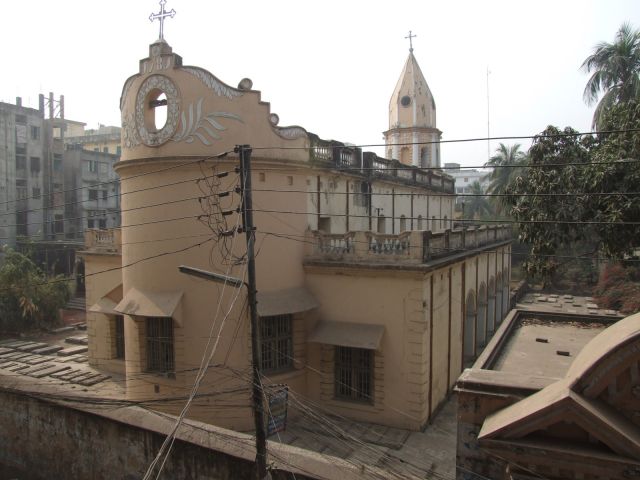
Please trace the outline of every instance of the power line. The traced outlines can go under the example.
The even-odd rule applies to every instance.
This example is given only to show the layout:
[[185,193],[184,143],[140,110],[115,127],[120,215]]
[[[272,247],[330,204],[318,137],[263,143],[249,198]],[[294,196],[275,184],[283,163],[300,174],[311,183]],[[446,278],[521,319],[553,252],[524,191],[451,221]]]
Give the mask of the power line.
[[[225,290],[227,286],[233,263],[229,262],[221,293],[219,297],[213,321],[212,321],[208,339],[204,349],[200,364],[200,366],[189,397],[175,422],[173,429],[165,439],[156,456],[149,466],[144,476],[144,480],[148,480],[164,454],[164,458],[160,464],[156,476],[156,480],[160,477],[170,453],[174,443],[177,431],[187,413],[194,398],[207,372],[210,363],[218,347],[222,331],[227,319],[230,315],[239,296],[243,284],[241,283],[235,288],[235,295],[227,311],[221,321],[218,330],[218,334],[208,355],[207,352],[211,343],[216,323],[220,313]],[[232,231],[237,233],[241,215],[237,215],[235,228]],[[230,251],[233,251],[233,246],[237,237],[234,232],[232,240]],[[247,267],[246,263],[243,278],[246,273]],[[243,183],[242,188],[246,186]]]
[[601,131],[595,131],[553,134],[544,134],[513,136],[479,137],[460,139],[429,141],[383,144],[377,143],[354,145],[345,145],[338,142],[337,146],[328,141],[320,140],[327,143],[306,147],[285,147],[279,146],[251,147],[255,150],[271,150],[275,149],[290,150],[312,150],[318,148],[361,148],[376,147],[401,146],[424,145],[450,143],[462,143],[482,141],[515,140],[519,140],[543,138],[557,138],[576,137],[592,135],[605,135],[617,133],[630,133],[639,132],[640,128],[632,128],[630,129],[620,129]]
[[[231,172],[220,172],[222,173],[206,176],[196,177],[192,179],[181,180],[163,184],[112,194],[102,197],[102,202],[109,198],[120,197],[132,194],[157,189],[192,182],[199,182],[211,178],[218,177],[221,175],[226,175]],[[52,205],[47,207],[41,207],[24,210],[19,210],[2,213],[0,213],[0,216],[13,215],[19,213],[28,213],[45,210],[51,210],[69,206],[98,201],[96,200],[87,199],[85,200],[81,200]],[[91,190],[94,186],[83,187]],[[54,192],[53,194],[57,194],[63,192]]]
[[[206,196],[197,196],[195,197],[191,197],[152,204],[118,210],[115,212],[110,212],[106,211],[97,215],[85,215],[77,217],[63,217],[62,219],[38,222],[25,223],[21,224],[14,224],[2,225],[5,227],[17,227],[21,226],[54,224],[60,221],[67,221],[87,219],[93,219],[110,215],[116,213],[120,214],[126,212],[167,205],[189,201],[196,200],[202,200],[206,198]],[[211,194],[211,196],[225,196],[233,192],[221,192],[221,194]],[[116,227],[120,229],[124,227]]]
[[[203,214],[198,214],[200,215],[195,215],[179,217],[174,218],[162,219],[145,222],[126,225],[121,225],[116,228],[122,229],[154,224],[169,222],[189,219],[200,218],[207,216]],[[0,237],[0,239],[7,239],[10,237]],[[92,229],[87,229],[83,231],[91,230]],[[33,238],[32,236],[28,238]]]
[[[484,219],[482,220],[458,220],[458,222],[498,224],[534,224],[575,225],[614,225],[623,226],[634,225],[632,226],[640,225],[640,221],[609,222],[601,221],[567,221],[545,220],[492,220]],[[368,218],[372,219],[381,218],[381,216],[345,214],[322,212],[302,212],[281,210],[259,209],[253,209],[254,212],[273,213],[292,215],[307,215],[331,217]],[[456,220],[451,218],[446,218],[432,217],[430,220],[435,220],[451,222]],[[403,217],[407,220],[429,220],[427,217],[418,217],[408,216],[410,217]],[[385,219],[402,219],[402,217],[385,217]]]
[[[157,173],[160,173],[182,167],[201,163],[212,159],[225,157],[233,151],[226,151],[219,154],[186,162],[161,169],[156,170],[133,175],[124,179],[118,179],[105,182],[99,182],[91,185],[62,190],[50,193],[49,195],[64,193],[94,188],[98,186],[108,185],[121,183],[121,182]],[[4,205],[10,203],[17,203],[15,202],[31,199],[37,199],[40,197],[30,196],[24,198],[0,202],[0,205]]]
[[[528,257],[533,256],[541,258],[550,258],[592,261],[609,261],[611,258],[593,256],[588,254],[580,255],[554,255],[538,254],[534,255],[529,253],[506,252],[484,249],[483,246],[469,248],[468,250],[483,249],[483,253],[489,253],[500,254],[504,256]],[[304,235],[289,234],[281,232],[273,232],[261,230],[256,231],[266,236],[272,236],[310,245],[317,246],[321,245],[320,241],[315,241]],[[440,253],[445,252],[453,254],[460,253],[465,250],[448,247],[435,247],[431,246],[430,249]],[[423,245],[408,245],[404,248],[408,250],[423,250]],[[358,241],[350,238],[349,242],[355,244],[362,244],[369,246],[370,242]],[[640,262],[640,260],[628,259],[624,261],[633,263]],[[382,253],[378,256],[382,258],[386,255]],[[433,260],[439,260],[442,257],[438,257]],[[490,247],[490,244],[485,246]]]
[[[203,245],[213,240],[213,238],[208,239],[189,246],[171,251],[164,252],[140,259],[118,267],[114,267],[107,269],[82,275],[75,275],[71,277],[57,278],[37,283],[31,284],[28,286],[40,286],[52,284],[72,281],[78,278],[85,278],[114,271],[122,270],[129,267],[145,261],[154,259],[169,255],[180,253]],[[10,286],[0,289],[0,291],[6,290],[10,290],[14,287]]]
[[[620,160],[580,162],[550,163],[546,164],[532,164],[528,163],[518,164],[502,164],[493,166],[489,165],[450,167],[433,167],[423,166],[419,167],[402,164],[383,165],[374,167],[358,166],[346,166],[343,164],[322,166],[329,170],[337,170],[341,172],[351,172],[349,171],[383,173],[387,171],[400,171],[407,170],[419,172],[422,171],[437,171],[450,170],[457,171],[463,169],[488,169],[511,168],[519,169],[536,168],[558,168],[570,166],[584,167],[594,165],[629,164],[640,163],[640,159],[620,159]],[[316,165],[311,164],[307,167],[303,166],[291,166],[286,171],[297,170],[306,170]],[[272,171],[283,172],[282,168],[266,168],[256,167],[256,171]],[[380,158],[382,160],[392,162],[391,160]],[[290,147],[293,148],[303,148],[301,147]],[[487,176],[491,173],[487,171]],[[397,177],[401,179],[404,177]]]
[[[371,192],[365,193],[361,192],[341,191],[295,190],[263,189],[253,189],[254,192],[298,193],[315,194],[343,195],[366,196],[370,197],[383,196],[400,196],[423,197],[435,197],[439,198],[443,197],[447,198],[453,194],[444,195],[442,194],[407,192]],[[454,194],[456,198],[465,197],[549,197],[598,196],[639,196],[640,192],[594,192],[590,193],[584,192],[577,192],[573,193],[537,193],[513,194],[501,193],[503,194],[492,193],[472,194],[474,193]]]

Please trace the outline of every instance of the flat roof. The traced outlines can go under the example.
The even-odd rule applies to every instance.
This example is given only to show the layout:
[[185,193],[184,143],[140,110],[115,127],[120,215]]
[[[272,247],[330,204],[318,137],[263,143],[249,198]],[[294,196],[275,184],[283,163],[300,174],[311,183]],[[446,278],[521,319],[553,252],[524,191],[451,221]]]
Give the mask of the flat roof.
[[595,321],[591,318],[580,320],[556,319],[530,314],[519,317],[508,333],[508,336],[488,369],[498,371],[556,378],[563,378],[575,358],[587,343],[606,328],[610,323]]

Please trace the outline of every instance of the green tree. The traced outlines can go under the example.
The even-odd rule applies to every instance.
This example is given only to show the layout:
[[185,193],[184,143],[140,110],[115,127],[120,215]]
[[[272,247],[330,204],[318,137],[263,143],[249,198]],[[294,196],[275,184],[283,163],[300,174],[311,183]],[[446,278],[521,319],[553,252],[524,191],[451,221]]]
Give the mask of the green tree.
[[640,226],[633,224],[640,221],[640,197],[636,194],[640,186],[640,139],[640,101],[631,101],[626,103],[618,103],[607,110],[602,118],[603,131],[620,130],[618,133],[598,134],[598,140],[591,150],[592,163],[583,170],[582,181],[584,192],[589,195],[589,219],[600,222],[606,222],[594,225],[593,230],[599,242],[602,253],[608,257],[616,259],[632,254],[633,250],[640,246]]
[[[594,138],[576,136],[576,131],[570,128],[561,131],[555,127],[550,126],[538,136],[534,138],[529,154],[528,173],[514,178],[505,191],[511,195],[506,199],[512,206],[510,213],[518,223],[520,242],[531,244],[531,254],[523,264],[523,268],[531,276],[539,276],[546,280],[550,279],[562,262],[558,252],[568,249],[573,250],[576,255],[593,254],[591,229],[586,225],[573,223],[590,218],[588,196],[583,195],[582,174],[590,159],[590,151]],[[581,246],[582,252],[575,251],[576,246]]]
[[[507,186],[519,175],[524,173],[523,169],[513,165],[522,165],[526,163],[526,154],[520,150],[521,144],[516,144],[508,146],[501,143],[494,154],[484,166],[492,168],[492,171],[485,176],[489,181],[489,185],[487,189],[487,193],[497,195],[505,194]],[[499,196],[497,197],[492,197],[491,201],[496,211],[504,213],[510,206],[505,197]]]
[[10,249],[6,249],[3,265],[0,269],[0,330],[11,331],[18,331],[53,325],[58,321],[58,311],[68,301],[70,294],[68,284],[59,277],[49,278],[27,257]]
[[464,207],[464,218],[473,220],[476,219],[488,217],[492,215],[492,210],[481,184],[477,180],[470,185],[469,196],[465,202]]
[[621,259],[633,254],[640,241],[640,198],[637,194],[640,181],[640,101],[613,104],[603,115],[601,121],[605,131],[617,130],[617,133],[603,133],[596,136],[579,136],[571,127],[561,131],[554,127],[548,127],[540,136],[536,137],[530,150],[528,174],[514,179],[507,188],[512,215],[519,223],[520,240],[532,245],[531,254],[523,266],[529,274],[549,279],[562,263],[561,256],[583,257],[604,256],[613,259]]
[[581,67],[587,73],[593,72],[586,85],[584,92],[585,102],[590,106],[596,103],[602,94],[594,113],[592,125],[602,131],[601,121],[603,114],[616,103],[626,102],[640,98],[640,31],[632,28],[630,24],[624,23],[617,32],[613,43],[602,42],[595,46],[593,54],[586,58]]

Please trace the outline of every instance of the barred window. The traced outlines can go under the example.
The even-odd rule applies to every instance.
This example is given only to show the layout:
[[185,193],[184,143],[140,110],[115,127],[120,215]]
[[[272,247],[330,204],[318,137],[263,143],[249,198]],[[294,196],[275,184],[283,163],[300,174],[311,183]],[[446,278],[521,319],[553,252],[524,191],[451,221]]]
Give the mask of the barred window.
[[284,370],[292,367],[293,363],[292,320],[292,314],[269,316],[260,318],[261,332],[261,366],[264,372]]
[[41,166],[40,162],[40,158],[32,156],[31,158],[30,156],[30,169],[32,173],[36,173],[40,172]]
[[372,392],[373,394],[373,351],[366,349],[336,346],[335,349],[335,394],[337,398],[345,399],[369,403],[373,403]]
[[114,339],[115,347],[115,359],[125,359],[125,345],[124,322],[124,317],[121,315],[115,315],[115,335]]
[[54,217],[54,233],[58,234],[59,233],[64,233],[64,216],[61,214],[55,214]]
[[26,164],[27,166],[26,160],[26,156],[21,154],[16,154],[15,159],[16,170],[26,170]]
[[146,319],[146,338],[147,360],[147,371],[151,372],[166,373],[174,371],[174,353],[173,322],[171,317],[150,317]]

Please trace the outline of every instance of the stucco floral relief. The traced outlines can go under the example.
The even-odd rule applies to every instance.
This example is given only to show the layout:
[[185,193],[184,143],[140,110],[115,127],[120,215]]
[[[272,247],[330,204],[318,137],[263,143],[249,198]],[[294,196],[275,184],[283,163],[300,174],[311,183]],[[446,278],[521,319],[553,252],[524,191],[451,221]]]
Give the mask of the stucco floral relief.
[[227,127],[220,123],[219,119],[226,119],[236,121],[243,123],[243,120],[237,115],[227,112],[216,111],[205,114],[202,111],[203,98],[201,98],[194,104],[190,104],[188,108],[184,109],[181,114],[180,121],[180,129],[171,139],[177,142],[184,141],[187,143],[193,143],[196,139],[205,145],[211,145],[213,141],[218,140],[222,137],[219,132],[227,131]]

